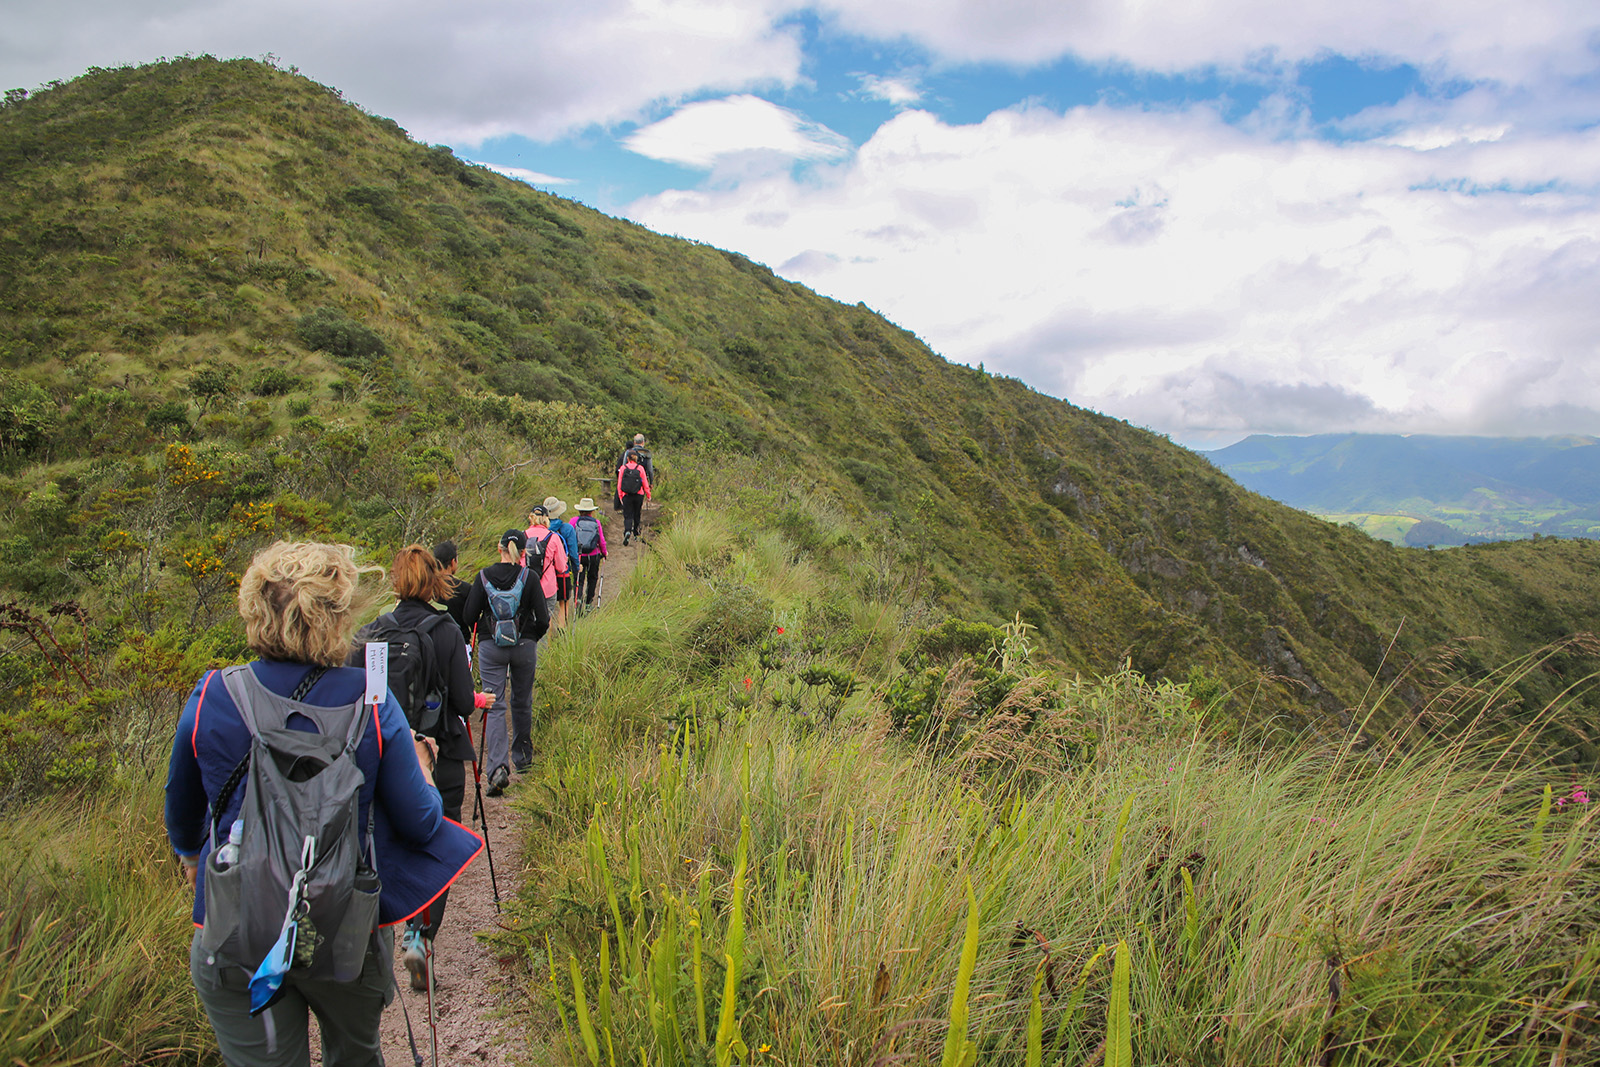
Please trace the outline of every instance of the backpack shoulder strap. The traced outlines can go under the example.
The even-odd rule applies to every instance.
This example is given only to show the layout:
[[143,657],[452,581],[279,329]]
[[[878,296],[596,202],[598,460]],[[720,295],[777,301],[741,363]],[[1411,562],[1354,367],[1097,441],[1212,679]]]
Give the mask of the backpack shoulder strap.
[[451,618],[447,613],[435,613],[419,621],[416,627],[417,631],[432,637],[431,631],[441,623]]
[[[248,663],[224,668],[221,672],[222,680],[252,738],[258,738],[262,730],[262,717],[258,702],[263,696],[276,697],[259,682]],[[283,724],[281,715],[275,723],[269,715],[267,722],[269,728],[280,728]]]

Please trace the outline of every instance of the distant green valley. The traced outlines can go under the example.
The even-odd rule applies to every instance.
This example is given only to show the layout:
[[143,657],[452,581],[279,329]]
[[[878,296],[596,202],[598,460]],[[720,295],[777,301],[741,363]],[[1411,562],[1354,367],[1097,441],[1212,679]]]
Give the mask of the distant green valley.
[[1538,537],[1600,538],[1600,438],[1573,435],[1544,438],[1507,438],[1458,436],[1331,434],[1302,437],[1255,435],[1226,448],[1204,454],[1247,489],[1338,523],[1349,523],[1384,541],[1415,547],[1441,547]]

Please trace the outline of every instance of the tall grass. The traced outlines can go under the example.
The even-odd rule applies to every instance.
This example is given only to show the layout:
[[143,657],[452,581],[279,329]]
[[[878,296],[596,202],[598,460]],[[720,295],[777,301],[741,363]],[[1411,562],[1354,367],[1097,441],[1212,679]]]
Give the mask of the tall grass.
[[149,1064],[169,1062],[216,1062],[215,1044],[190,984],[188,962],[190,894],[178,876],[160,821],[157,790],[144,789],[79,807],[37,808],[15,814],[0,829],[0,853],[6,856],[6,872],[0,885],[0,1061],[39,1067],[84,1063]]
[[[589,987],[604,980],[617,1061],[878,1064],[962,1060],[985,1064],[1174,1063],[1578,1063],[1600,1054],[1593,1002],[1600,947],[1600,850],[1590,804],[1545,802],[1585,783],[1551,770],[1529,732],[1509,733],[1465,707],[1450,712],[1464,727],[1446,739],[1254,749],[1212,735],[1181,686],[1146,684],[1128,671],[1102,680],[1036,677],[1057,689],[1093,743],[1057,752],[1056,769],[981,773],[891,736],[869,699],[826,727],[792,717],[739,685],[766,653],[752,645],[708,674],[674,677],[699,711],[688,718],[633,716],[631,737],[602,731],[627,716],[607,705],[628,683],[598,684],[549,754],[525,907],[559,935],[552,952],[573,954]],[[700,522],[662,539],[614,621],[597,614],[574,628],[598,627],[597,643],[634,610],[664,612],[654,653],[660,661],[686,662],[696,584],[734,579],[770,600],[791,641],[882,680],[893,656],[861,651],[903,629],[909,606],[849,604],[854,592],[817,587],[806,611],[780,609],[795,594],[762,574],[776,550]],[[654,949],[633,972],[598,964],[608,940]],[[815,628],[854,627],[865,617],[879,638],[833,650]],[[586,669],[577,659],[555,672],[582,687]],[[670,957],[683,972],[681,982],[645,963]],[[969,917],[978,935],[969,961],[963,960]],[[1491,685],[1472,699],[1502,699]]]
[[[657,761],[627,763],[628,788],[595,825],[605,837],[638,828],[643,908],[658,914],[708,869],[727,901],[728,861],[740,810],[753,826],[745,950],[754,980],[745,1042],[784,1040],[788,1060],[849,1063],[904,1023],[946,1019],[966,918],[965,881],[974,885],[983,934],[971,984],[970,1025],[984,1062],[1020,1062],[1026,1048],[1026,992],[1045,952],[1054,978],[1043,1012],[1047,1043],[1075,1063],[1106,1038],[1107,974],[1094,979],[1077,1017],[1066,1018],[1070,977],[1102,944],[1126,941],[1137,1062],[1276,1062],[1332,1046],[1420,1063],[1469,1054],[1491,1063],[1544,1055],[1573,1028],[1587,1041],[1587,1015],[1558,1015],[1591,995],[1600,911],[1594,817],[1585,805],[1562,810],[1545,824],[1543,860],[1530,831],[1540,807],[1539,784],[1526,767],[1485,771],[1490,753],[1446,753],[1329,772],[1322,756],[1248,754],[1166,741],[1102,753],[1095,765],[1016,797],[994,789],[967,790],[952,774],[859,734],[805,739],[757,720],[695,758],[672,760],[670,800]],[[945,1037],[932,1022],[897,1033],[896,1048],[929,1047]],[[1139,799],[1121,835],[1122,881],[1110,879],[1126,795]],[[888,994],[875,1004],[869,993],[880,963],[890,976]],[[746,751],[753,785],[747,802],[737,784]],[[1338,973],[1336,1004],[1323,991]]]

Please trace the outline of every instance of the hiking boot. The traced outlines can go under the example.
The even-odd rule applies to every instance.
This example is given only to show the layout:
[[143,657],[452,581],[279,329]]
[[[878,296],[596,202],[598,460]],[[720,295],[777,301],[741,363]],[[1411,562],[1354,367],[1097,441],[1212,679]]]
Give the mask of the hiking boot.
[[411,988],[416,991],[427,991],[428,985],[432,945],[419,928],[408,925],[402,941],[403,949],[402,962],[409,973]]
[[497,797],[502,795],[510,780],[509,770],[503,765],[491,772],[488,782],[487,795],[491,797]]
[[623,543],[624,547],[629,546],[632,534],[625,531]]

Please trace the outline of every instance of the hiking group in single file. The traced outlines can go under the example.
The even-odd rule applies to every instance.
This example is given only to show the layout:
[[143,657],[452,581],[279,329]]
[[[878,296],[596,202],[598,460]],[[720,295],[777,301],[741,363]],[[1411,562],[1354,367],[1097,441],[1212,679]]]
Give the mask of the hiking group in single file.
[[[496,907],[500,906],[483,796],[499,796],[533,762],[532,699],[540,650],[574,615],[600,605],[608,541],[593,497],[579,499],[569,522],[565,502],[552,495],[528,509],[526,526],[507,529],[496,542],[498,558],[463,581],[455,542],[404,546],[387,570],[396,606],[354,632],[360,574],[383,569],[358,563],[346,545],[277,542],[257,554],[241,579],[238,602],[253,662],[203,674],[176,723],[164,811],[169,837],[194,896],[190,974],[229,1066],[309,1064],[309,1018],[317,1017],[326,1065],[382,1064],[379,1033],[382,1010],[397,995],[392,966],[395,927],[412,990],[426,993],[433,1021],[433,948],[451,886],[480,854],[486,854]],[[622,514],[624,547],[641,536],[640,519],[656,478],[650,454],[638,433],[617,459],[613,507]],[[479,834],[461,824],[470,764]]]

